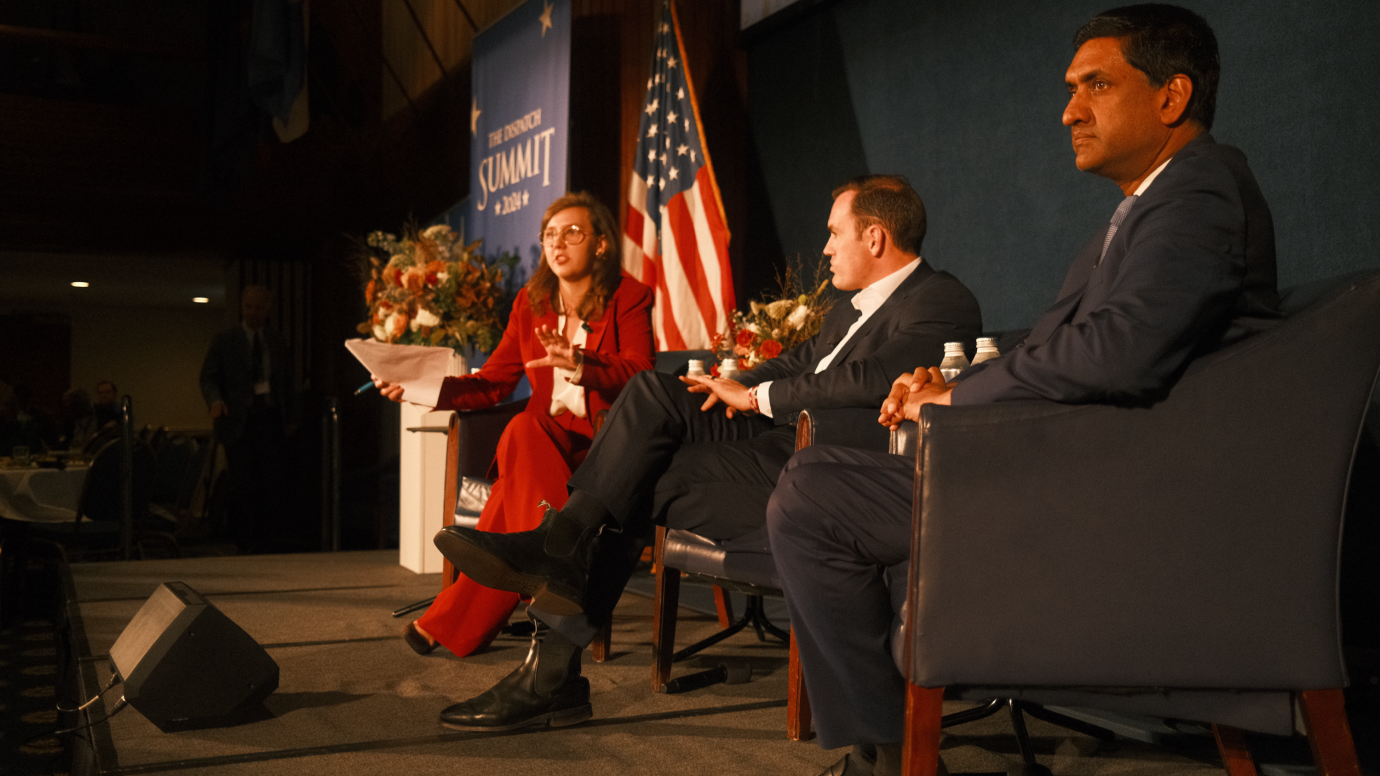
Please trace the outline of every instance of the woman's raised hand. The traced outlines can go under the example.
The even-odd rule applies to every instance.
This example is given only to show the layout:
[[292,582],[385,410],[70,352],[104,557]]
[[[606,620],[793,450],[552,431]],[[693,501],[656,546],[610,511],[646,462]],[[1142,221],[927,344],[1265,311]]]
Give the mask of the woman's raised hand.
[[525,368],[532,369],[546,367],[557,367],[569,370],[577,369],[576,356],[578,348],[570,343],[562,333],[544,325],[537,328],[535,332],[539,342],[545,349],[547,354],[544,358],[531,361],[525,364]]

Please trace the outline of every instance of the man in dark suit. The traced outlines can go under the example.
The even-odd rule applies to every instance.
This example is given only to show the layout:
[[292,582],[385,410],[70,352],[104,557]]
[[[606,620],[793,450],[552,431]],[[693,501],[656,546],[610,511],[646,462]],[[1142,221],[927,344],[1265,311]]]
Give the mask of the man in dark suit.
[[837,288],[858,293],[832,310],[817,337],[753,370],[741,379],[681,378],[650,371],[637,374],[619,396],[585,460],[569,483],[572,495],[563,511],[550,510],[537,531],[501,535],[450,526],[437,535],[436,544],[458,569],[483,585],[531,595],[537,618],[552,630],[539,633],[525,663],[486,694],[443,711],[442,724],[463,729],[509,729],[530,724],[573,724],[590,716],[588,682],[579,675],[579,654],[615,605],[646,540],[649,519],[718,539],[735,538],[762,529],[767,499],[794,447],[793,421],[802,408],[873,407],[884,398],[894,377],[915,363],[938,364],[946,341],[971,339],[981,330],[980,311],[972,294],[952,276],[933,269],[918,255],[925,232],[924,203],[902,177],[867,175],[836,190],[826,247]]
[[294,367],[286,340],[280,332],[267,325],[272,309],[272,294],[263,286],[249,285],[241,293],[241,324],[219,332],[213,339],[200,371],[200,386],[211,415],[217,440],[225,445],[232,487],[231,518],[240,552],[253,553],[265,540],[264,531],[278,524],[284,493],[284,441],[296,428],[296,397]]
[[[903,419],[917,420],[923,404],[959,405],[1024,399],[1141,405],[1163,398],[1192,359],[1260,331],[1278,319],[1273,227],[1270,212],[1240,150],[1217,144],[1210,135],[1219,70],[1216,38],[1201,16],[1174,6],[1146,5],[1111,10],[1089,21],[1074,38],[1078,50],[1065,76],[1070,98],[1062,122],[1070,128],[1078,168],[1115,181],[1125,197],[1111,220],[1075,259],[1055,304],[1041,317],[1020,347],[963,373],[955,384],[947,384],[936,369],[922,368],[897,380],[879,421],[893,427]],[[888,641],[898,603],[886,581],[904,579],[909,550],[915,462],[910,458],[823,447],[803,451],[785,468],[768,510],[769,540],[789,601],[820,745],[828,749],[853,743],[853,752],[825,773],[859,775],[899,773],[905,681],[894,665]]]

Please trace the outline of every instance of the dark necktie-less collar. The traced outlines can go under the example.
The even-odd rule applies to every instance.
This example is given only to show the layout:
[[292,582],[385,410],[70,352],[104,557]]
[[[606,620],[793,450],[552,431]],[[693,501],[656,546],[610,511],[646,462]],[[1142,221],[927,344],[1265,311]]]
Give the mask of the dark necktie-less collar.
[[1100,255],[1093,267],[1099,266],[1105,256],[1111,242],[1119,227],[1124,221],[1139,195],[1132,194],[1124,198],[1112,216],[1108,230],[1104,240]]

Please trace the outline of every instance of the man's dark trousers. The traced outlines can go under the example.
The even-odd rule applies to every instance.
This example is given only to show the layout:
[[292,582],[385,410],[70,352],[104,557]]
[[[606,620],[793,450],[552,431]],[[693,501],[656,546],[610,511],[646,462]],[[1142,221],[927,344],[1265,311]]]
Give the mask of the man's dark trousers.
[[824,445],[798,452],[784,469],[766,511],[771,550],[786,593],[795,639],[806,671],[805,680],[820,746],[827,749],[854,744],[890,744],[903,740],[905,681],[893,662],[891,637],[905,599],[911,532],[911,497],[916,465],[914,458]]
[[[669,527],[691,530],[712,539],[731,539],[761,528],[768,500],[783,466],[794,452],[794,426],[774,426],[770,418],[741,412],[727,418],[722,403],[702,412],[705,394],[691,393],[677,377],[647,370],[634,376],[621,393],[583,463],[569,482],[569,488],[595,497],[610,511],[616,527],[607,527],[596,542],[584,607],[590,623],[602,623],[611,613],[647,541],[653,522],[664,520]],[[580,630],[550,623],[573,637]]]

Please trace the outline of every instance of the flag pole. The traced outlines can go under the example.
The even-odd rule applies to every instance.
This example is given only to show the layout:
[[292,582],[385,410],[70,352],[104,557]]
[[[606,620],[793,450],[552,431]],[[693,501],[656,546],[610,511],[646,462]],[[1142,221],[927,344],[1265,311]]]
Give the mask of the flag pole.
[[[684,75],[692,109],[694,113],[696,128],[700,141],[700,147],[705,159],[705,166],[712,168],[712,161],[708,145],[705,141],[704,131],[690,69],[686,59],[675,0],[667,0],[671,12],[678,51],[682,62]],[[717,175],[709,176],[715,200],[724,230],[725,243],[731,240],[731,234],[717,181]]]

